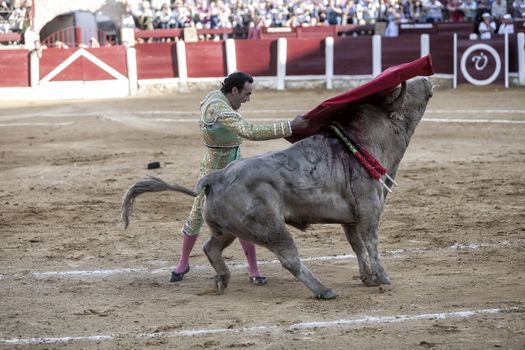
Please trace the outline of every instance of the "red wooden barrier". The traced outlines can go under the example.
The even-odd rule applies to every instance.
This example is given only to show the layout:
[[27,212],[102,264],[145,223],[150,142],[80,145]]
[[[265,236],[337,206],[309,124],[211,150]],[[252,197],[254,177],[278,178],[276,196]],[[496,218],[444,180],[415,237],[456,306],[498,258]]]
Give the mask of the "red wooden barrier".
[[458,40],[458,84],[464,83],[468,82],[468,77],[475,82],[490,81],[490,82],[503,83],[505,78],[504,71],[504,38],[498,36],[490,41],[484,40],[478,40],[474,41],[466,39]]
[[514,35],[509,35],[509,71],[514,72],[518,72],[519,68],[518,56],[515,49],[512,48],[517,48],[517,34],[512,34]]
[[277,73],[277,40],[268,39],[270,40],[260,39],[262,40],[239,40],[235,42],[236,50],[237,69],[254,76],[275,76]]
[[[171,29],[138,30],[135,30],[135,39],[142,39],[146,40],[150,38],[159,39],[165,38],[176,39],[184,40],[184,30],[181,28],[175,28]],[[247,37],[248,32],[248,28],[219,28],[215,29],[197,29],[197,35],[217,35],[221,36],[225,34],[232,36]]]
[[321,75],[325,74],[325,50],[324,39],[316,38],[318,39],[302,39],[288,40],[287,54],[286,73],[288,75]]
[[434,34],[430,36],[430,52],[432,56],[433,65],[435,73],[449,74],[453,74],[453,34],[445,35]]
[[208,41],[206,42],[186,43],[186,55],[188,66],[188,77],[192,78],[197,77],[197,78],[204,77],[223,77],[227,75],[227,69],[226,64],[224,42],[221,41],[217,42]]
[[[56,76],[50,81],[84,81],[107,80],[114,80],[115,78],[87,58],[81,56],[76,59]],[[127,77],[127,70],[124,47],[120,46],[112,46],[114,47],[95,48],[85,49],[123,75]],[[46,76],[70,56],[75,53],[78,49],[74,48],[70,49],[64,49],[50,48],[43,51],[42,57],[40,60],[40,80]]]
[[382,43],[382,71],[392,66],[408,62],[416,59],[420,57],[420,36],[401,36],[394,38],[382,38],[381,45]]
[[153,43],[149,44],[139,44],[135,45],[137,57],[137,69],[138,79],[174,78],[178,77],[178,71],[176,49],[176,45],[173,43]]
[[30,84],[29,71],[29,52],[26,50],[0,50],[0,87],[28,87]]
[[372,37],[368,36],[363,37],[349,37],[343,38],[339,37],[334,40],[334,75],[367,75],[372,74]]
[[0,34],[0,43],[9,43],[20,42],[21,40],[21,34],[19,33],[2,33],[4,34]]

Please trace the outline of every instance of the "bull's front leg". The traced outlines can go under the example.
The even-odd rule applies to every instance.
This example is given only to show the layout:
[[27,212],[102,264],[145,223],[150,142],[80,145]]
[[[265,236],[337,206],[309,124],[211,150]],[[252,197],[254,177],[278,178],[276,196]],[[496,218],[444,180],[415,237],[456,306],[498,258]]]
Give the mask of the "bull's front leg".
[[363,241],[358,245],[364,245],[368,254],[370,264],[371,274],[365,277],[363,281],[367,286],[374,286],[382,284],[391,284],[390,278],[389,278],[381,264],[378,251],[378,230],[380,213],[380,209],[376,207],[372,208],[368,208],[360,212],[360,217],[356,226],[356,230],[358,231],[357,239],[361,239]]
[[342,224],[347,239],[356,255],[357,260],[359,269],[360,277],[364,284],[369,285],[376,282],[372,282],[372,271],[368,263],[368,254],[362,238],[355,224]]
[[208,239],[204,245],[203,250],[212,266],[216,270],[216,275],[214,283],[215,289],[218,294],[222,294],[227,287],[231,276],[231,274],[222,256],[222,251],[232,243],[235,238],[232,234],[226,233],[219,233],[210,228],[212,232],[212,236]]
[[332,299],[337,297],[337,293],[331,289],[323,285],[308,269],[300,259],[295,243],[287,232],[279,236],[278,243],[267,246],[278,258],[282,266],[293,274],[297,278],[301,281],[312,291],[316,298],[325,300]]

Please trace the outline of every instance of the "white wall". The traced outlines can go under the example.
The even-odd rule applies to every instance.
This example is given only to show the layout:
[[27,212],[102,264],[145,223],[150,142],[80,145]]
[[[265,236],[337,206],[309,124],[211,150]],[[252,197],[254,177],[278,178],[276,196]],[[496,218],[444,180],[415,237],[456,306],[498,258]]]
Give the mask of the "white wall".
[[38,34],[44,25],[59,15],[77,10],[84,10],[92,12],[102,11],[102,13],[112,18],[116,25],[120,27],[122,13],[124,13],[126,0],[32,0],[35,8],[34,29]]

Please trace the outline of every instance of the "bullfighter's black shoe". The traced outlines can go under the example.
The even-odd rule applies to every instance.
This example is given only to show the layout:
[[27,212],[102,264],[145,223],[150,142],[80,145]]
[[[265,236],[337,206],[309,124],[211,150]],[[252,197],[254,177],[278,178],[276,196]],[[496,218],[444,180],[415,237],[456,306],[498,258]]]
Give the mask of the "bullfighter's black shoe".
[[256,276],[254,277],[250,277],[250,282],[254,285],[259,286],[267,284],[267,281],[266,277],[260,276]]
[[170,282],[178,282],[182,280],[183,280],[184,275],[188,273],[190,270],[189,264],[188,266],[184,272],[180,273],[174,272],[176,271],[172,271]]

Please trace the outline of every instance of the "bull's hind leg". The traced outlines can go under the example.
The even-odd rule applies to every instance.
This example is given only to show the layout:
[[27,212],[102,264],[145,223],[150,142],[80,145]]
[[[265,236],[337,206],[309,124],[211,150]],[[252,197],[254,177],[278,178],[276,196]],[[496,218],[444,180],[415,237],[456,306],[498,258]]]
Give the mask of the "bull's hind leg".
[[[286,230],[287,229],[283,229],[282,233],[274,236],[275,240],[269,244],[263,244],[277,256],[282,266],[293,274],[297,278],[301,281],[312,291],[316,298],[321,299],[332,299],[337,296],[336,292],[322,284],[308,269],[300,259],[297,248],[294,241]],[[262,242],[254,241],[257,243],[262,244]]]
[[231,276],[231,274],[222,256],[222,251],[232,243],[235,238],[235,236],[229,233],[219,233],[210,228],[212,232],[211,236],[204,244],[203,250],[216,272],[215,282],[215,289],[217,293],[222,294],[227,287]]
[[366,285],[370,286],[373,285],[377,285],[377,283],[373,280],[372,276],[373,276],[371,269],[367,261],[368,259],[368,254],[366,248],[360,235],[357,229],[356,224],[342,224],[347,240],[350,244],[353,250],[356,254],[356,258],[357,258],[360,276],[361,281]]

